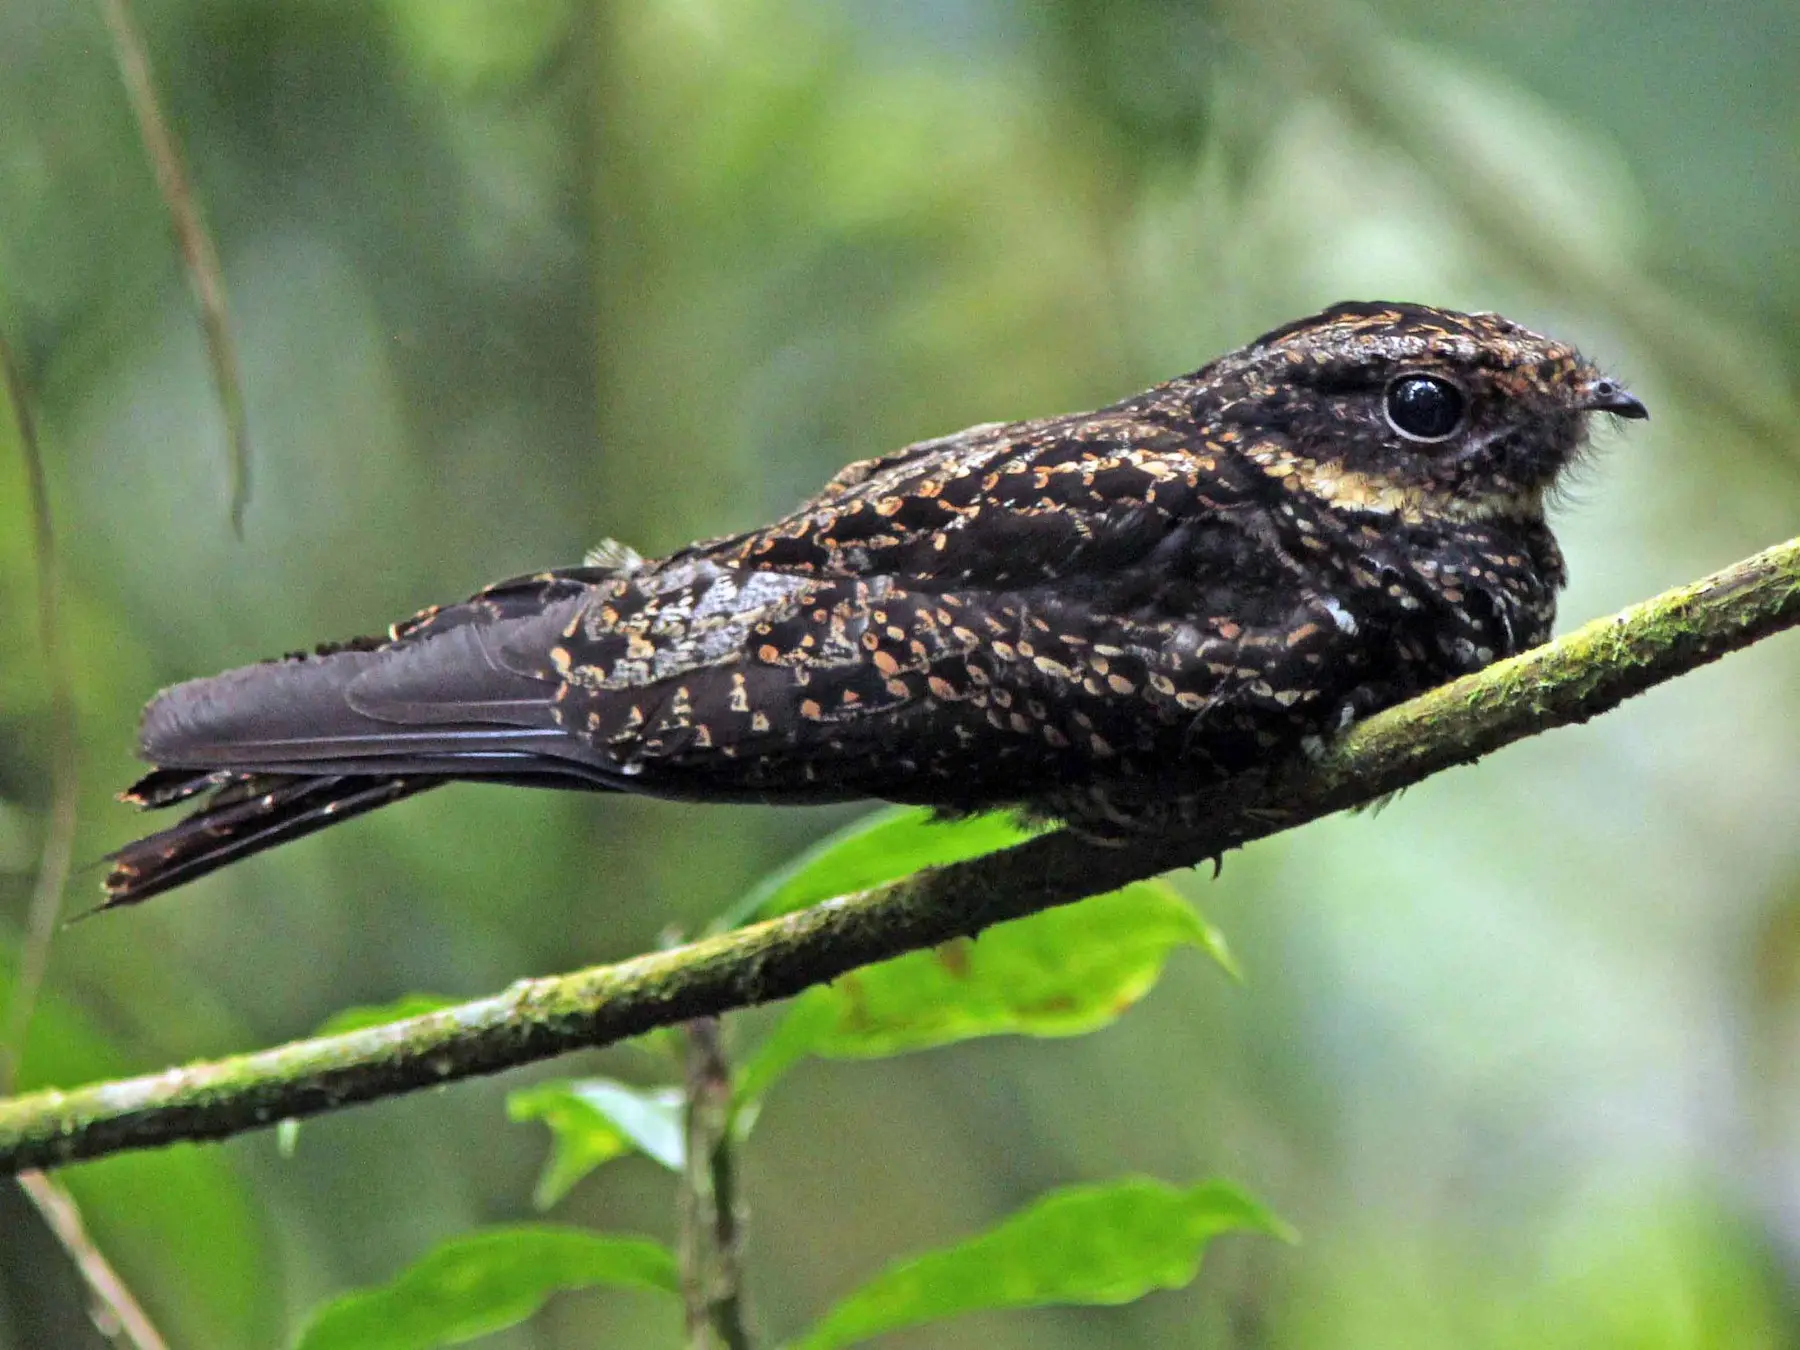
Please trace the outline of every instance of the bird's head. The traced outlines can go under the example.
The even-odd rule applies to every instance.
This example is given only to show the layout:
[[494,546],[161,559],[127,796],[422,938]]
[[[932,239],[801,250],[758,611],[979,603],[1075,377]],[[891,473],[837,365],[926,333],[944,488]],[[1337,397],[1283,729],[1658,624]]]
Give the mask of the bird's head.
[[1277,329],[1196,373],[1195,414],[1266,469],[1336,506],[1438,519],[1538,518],[1545,493],[1586,444],[1590,414],[1601,412],[1624,418],[1648,417],[1641,402],[1569,347],[1491,313],[1466,314],[1406,304],[1346,302]]

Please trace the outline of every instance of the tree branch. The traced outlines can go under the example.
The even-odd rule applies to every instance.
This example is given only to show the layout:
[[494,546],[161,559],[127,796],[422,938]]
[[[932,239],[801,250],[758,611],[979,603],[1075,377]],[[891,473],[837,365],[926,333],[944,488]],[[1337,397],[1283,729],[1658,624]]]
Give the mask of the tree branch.
[[44,1167],[182,1140],[211,1139],[636,1036],[649,1030],[789,996],[856,968],[1220,855],[1230,848],[1381,797],[1525,737],[1603,713],[1639,692],[1800,622],[1800,538],[1368,719],[1311,762],[1296,764],[1183,835],[1109,849],[1060,830],[993,854],[916,875],[712,938],[574,974],[521,981],[496,996],[370,1029],[66,1091],[48,1090],[0,1102],[0,1172]]

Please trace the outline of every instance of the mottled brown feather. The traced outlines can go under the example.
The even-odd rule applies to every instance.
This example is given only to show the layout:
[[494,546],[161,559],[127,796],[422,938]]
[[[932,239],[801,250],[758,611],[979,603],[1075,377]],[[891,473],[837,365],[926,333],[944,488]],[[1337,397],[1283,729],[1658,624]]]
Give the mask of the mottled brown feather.
[[[121,850],[108,880],[109,904],[135,901],[273,844],[451,779],[638,792],[691,800],[805,802],[874,797],[965,811],[1006,804],[1106,835],[1170,827],[1191,808],[1361,716],[1547,637],[1564,566],[1542,512],[1546,492],[1584,444],[1589,412],[1642,416],[1642,407],[1567,347],[1500,318],[1378,302],[1340,305],[1276,330],[1198,370],[1094,413],[971,429],[848,466],[796,512],[758,531],[702,542],[652,561],[610,543],[582,567],[515,579],[397,625],[390,635],[176,686],[147,708],[141,746],[158,769],[127,796],[149,807],[207,798],[186,821]],[[1454,433],[1426,444],[1402,433],[1387,411],[1391,383],[1420,375],[1454,384],[1464,411]]]

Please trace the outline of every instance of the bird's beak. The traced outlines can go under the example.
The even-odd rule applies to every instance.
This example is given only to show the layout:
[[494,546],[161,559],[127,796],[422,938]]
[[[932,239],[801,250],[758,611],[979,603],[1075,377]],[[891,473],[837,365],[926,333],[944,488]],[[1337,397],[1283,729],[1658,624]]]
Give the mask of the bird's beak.
[[1608,412],[1618,417],[1636,420],[1648,419],[1650,413],[1643,403],[1616,381],[1608,378],[1598,378],[1587,384],[1580,407],[1585,411]]

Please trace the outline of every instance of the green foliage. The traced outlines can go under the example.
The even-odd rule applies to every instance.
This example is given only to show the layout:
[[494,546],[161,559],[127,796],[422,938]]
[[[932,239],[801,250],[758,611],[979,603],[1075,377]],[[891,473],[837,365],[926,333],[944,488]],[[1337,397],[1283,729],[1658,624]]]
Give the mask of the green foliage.
[[534,1202],[541,1210],[551,1207],[596,1166],[629,1152],[640,1152],[674,1172],[682,1171],[685,1147],[682,1129],[682,1093],[678,1088],[639,1089],[604,1078],[547,1082],[508,1094],[507,1111],[513,1121],[542,1120],[552,1132],[552,1153],[534,1193]]
[[[996,927],[976,938],[883,962],[801,995],[747,1063],[734,1091],[741,1135],[781,1073],[805,1057],[879,1058],[994,1034],[1073,1036],[1108,1025],[1150,991],[1175,947],[1197,946],[1235,974],[1224,940],[1170,885],[1156,881]],[[1056,1303],[1120,1303],[1192,1281],[1208,1240],[1231,1229],[1287,1236],[1287,1228],[1237,1189],[1215,1181],[1183,1191],[1145,1178],[1055,1192],[986,1234],[900,1264],[848,1297],[798,1344],[806,1350],[825,1350],[890,1330],[984,1308],[1020,1308]],[[447,1344],[523,1320],[554,1290],[596,1283],[655,1283],[645,1271],[670,1258],[662,1248],[595,1236],[590,1249],[572,1231],[522,1227],[449,1240],[387,1287],[345,1297],[321,1311],[299,1350],[360,1346],[407,1350]],[[679,1087],[641,1088],[597,1078],[548,1082],[510,1093],[507,1112],[514,1121],[542,1120],[552,1132],[552,1149],[533,1194],[540,1209],[555,1204],[596,1167],[635,1150],[680,1174],[685,1154],[683,1092]],[[887,811],[838,833],[752,889],[727,917],[779,913],[916,870],[1017,842],[1022,832],[1001,816],[942,822],[916,811]],[[347,1010],[340,1029],[352,1029],[431,1009],[434,1000],[418,995],[385,1008]]]
[[[1223,936],[1167,883],[1154,881],[989,929],[974,941],[949,944],[868,967],[799,995],[776,1030],[748,1060],[738,1080],[739,1101],[752,1108],[778,1077],[803,1057],[864,1058],[887,1056],[988,1035],[1068,1036],[1096,1030],[1112,1022],[1152,987],[1169,953],[1180,944],[1200,947],[1235,976],[1236,970]],[[925,810],[891,809],[874,813],[815,846],[753,888],[727,918],[766,917],[1020,842],[1031,834],[1003,812],[946,821]]]
[[534,74],[566,40],[575,7],[571,0],[428,0],[384,0],[402,52],[423,77],[467,93],[512,87]]
[[1453,1286],[1469,1295],[1464,1307],[1444,1300],[1443,1288],[1427,1277],[1435,1261],[1416,1231],[1376,1231],[1357,1223],[1321,1239],[1316,1257],[1331,1274],[1308,1278],[1312,1297],[1298,1310],[1288,1334],[1297,1341],[1349,1350],[1435,1350],[1448,1345],[1486,1350],[1774,1350],[1792,1345],[1793,1297],[1744,1275],[1767,1257],[1758,1234],[1689,1185],[1650,1193],[1600,1184],[1566,1196],[1552,1205],[1543,1241],[1508,1263],[1474,1263],[1459,1254]]
[[1228,970],[1234,970],[1224,939],[1166,882],[1149,882],[995,927],[976,938],[910,954],[851,973],[800,994],[782,1022],[745,1065],[739,1088],[745,1101],[757,1100],[787,1067],[803,1057],[864,1058],[888,1056],[988,1035],[1070,1036],[1097,1030],[1113,1022],[1152,988],[1171,950],[1184,945],[1202,948]]
[[521,1226],[484,1231],[446,1241],[387,1285],[346,1296],[326,1305],[311,1320],[297,1342],[296,1350],[419,1350],[460,1343],[504,1328],[528,1318],[552,1293],[601,1285],[627,1286],[673,1293],[679,1288],[676,1262],[670,1250],[650,1240],[601,1235],[555,1226]]
[[930,866],[947,864],[1021,843],[1036,833],[1005,812],[996,812],[959,820],[944,820],[926,808],[894,807],[873,812],[800,854],[790,863],[770,873],[724,916],[720,925],[730,927],[755,919],[768,918],[905,876]]
[[984,1309],[1024,1308],[1056,1304],[1115,1304],[1134,1300],[1157,1288],[1179,1288],[1195,1278],[1207,1243],[1225,1231],[1253,1231],[1292,1240],[1292,1230],[1235,1187],[1212,1181],[1184,1190],[1154,1180],[1132,1178],[1104,1185],[1072,1187],[1053,1192],[988,1232],[959,1244],[899,1263],[842,1301],[816,1327],[793,1344],[792,1350],[834,1350],[883,1333]]

